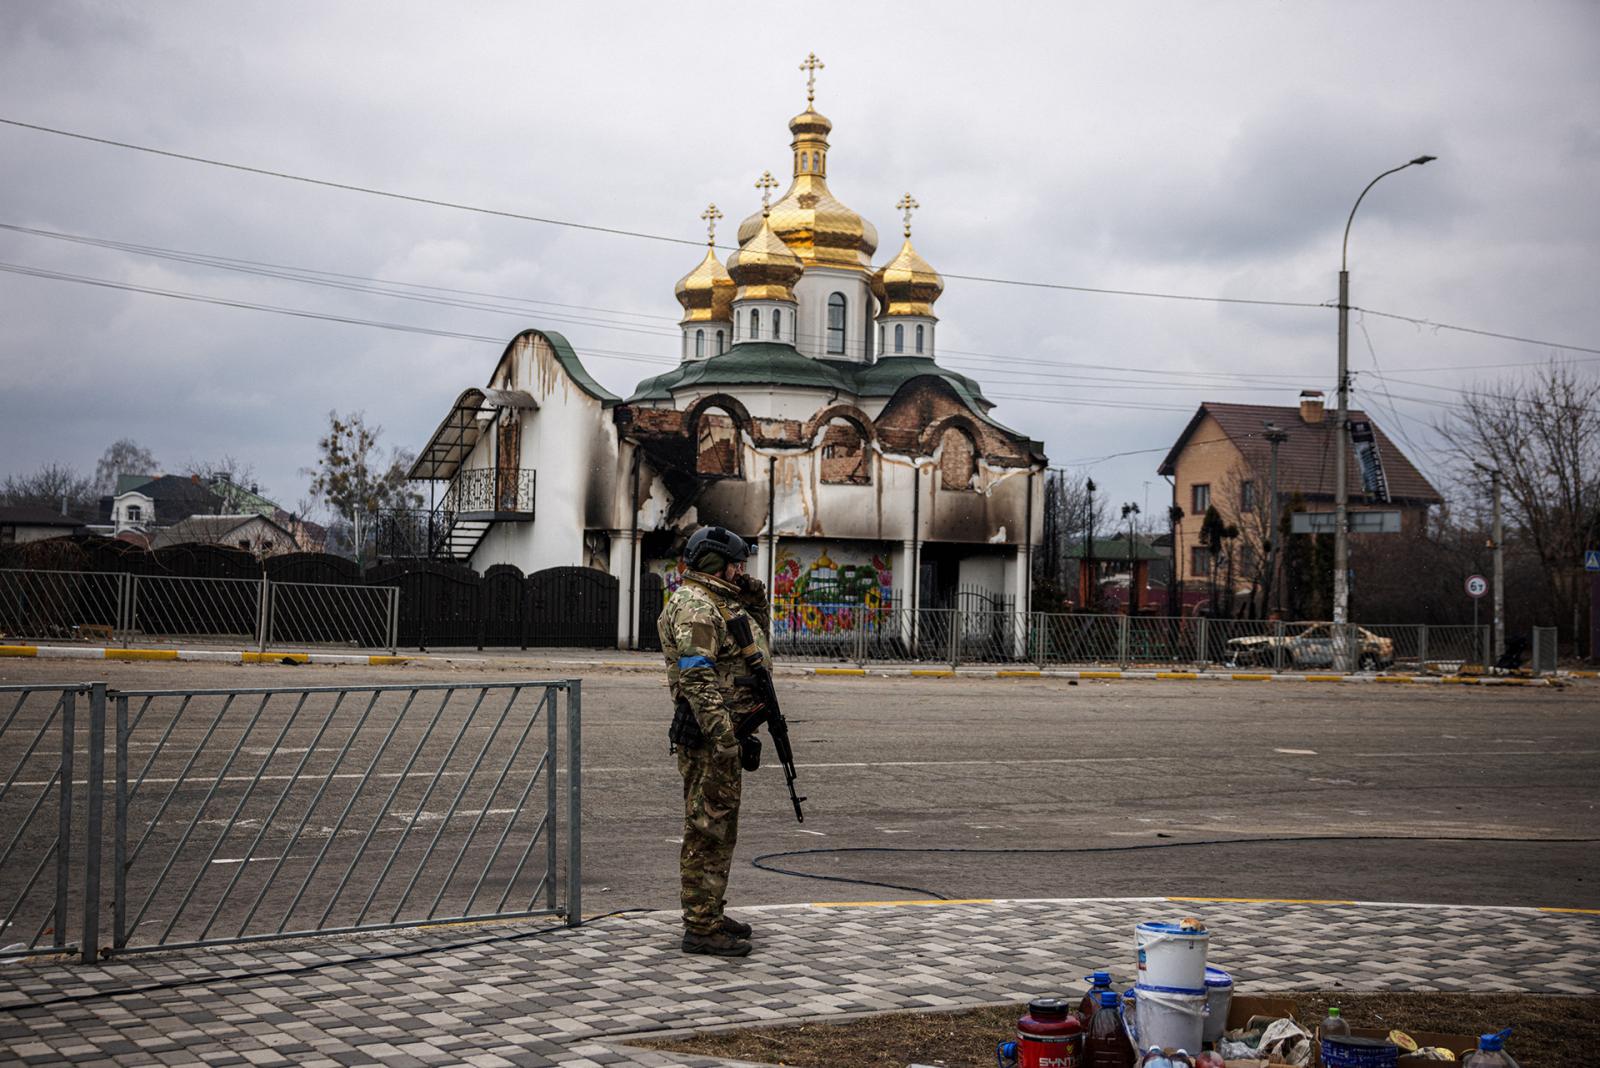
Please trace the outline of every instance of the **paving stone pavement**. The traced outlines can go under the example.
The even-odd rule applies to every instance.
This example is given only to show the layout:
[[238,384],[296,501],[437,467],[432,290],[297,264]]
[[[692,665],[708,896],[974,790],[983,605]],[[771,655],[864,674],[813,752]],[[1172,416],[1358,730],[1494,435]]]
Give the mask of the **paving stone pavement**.
[[0,1062],[23,1064],[409,1066],[719,1066],[733,1062],[637,1049],[620,1039],[645,1032],[995,1003],[1075,988],[1086,971],[1109,965],[1120,980],[1130,979],[1135,922],[1198,914],[1212,930],[1211,960],[1231,970],[1241,991],[1345,988],[1600,994],[1600,914],[1517,908],[1095,899],[851,906],[783,905],[741,911],[757,928],[757,952],[743,961],[688,957],[677,952],[678,918],[668,911],[614,916],[575,930],[524,924],[423,929],[343,939],[131,956],[92,967],[57,961],[0,961]]

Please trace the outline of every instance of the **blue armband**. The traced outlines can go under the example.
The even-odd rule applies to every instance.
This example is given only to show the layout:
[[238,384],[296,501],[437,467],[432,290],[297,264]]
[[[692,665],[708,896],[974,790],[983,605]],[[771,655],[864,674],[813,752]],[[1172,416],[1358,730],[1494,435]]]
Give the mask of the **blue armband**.
[[696,668],[710,668],[714,666],[714,662],[711,658],[701,655],[681,657],[678,662],[678,667],[680,671]]

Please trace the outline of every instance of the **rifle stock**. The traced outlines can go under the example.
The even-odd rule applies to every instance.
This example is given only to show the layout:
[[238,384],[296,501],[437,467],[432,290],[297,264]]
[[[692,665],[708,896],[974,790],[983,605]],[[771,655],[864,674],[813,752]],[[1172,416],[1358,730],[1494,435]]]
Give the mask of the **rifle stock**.
[[760,711],[744,719],[735,732],[741,738],[752,734],[764,723],[773,742],[774,750],[785,774],[786,784],[797,821],[803,823],[804,817],[801,805],[806,798],[796,793],[796,771],[786,722],[782,714],[770,671],[756,642],[748,616],[740,615],[728,619],[729,632],[738,645],[749,676],[738,681],[754,690],[761,704]]

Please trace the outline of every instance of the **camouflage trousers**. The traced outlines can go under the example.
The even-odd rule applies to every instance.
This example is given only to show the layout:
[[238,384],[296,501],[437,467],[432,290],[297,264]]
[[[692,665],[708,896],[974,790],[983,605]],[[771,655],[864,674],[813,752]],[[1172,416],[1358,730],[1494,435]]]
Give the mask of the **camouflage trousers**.
[[679,749],[677,759],[684,786],[685,819],[680,864],[682,914],[686,929],[706,935],[718,929],[723,915],[727,882],[736,843],[742,772],[737,751],[721,754],[709,746],[694,750]]

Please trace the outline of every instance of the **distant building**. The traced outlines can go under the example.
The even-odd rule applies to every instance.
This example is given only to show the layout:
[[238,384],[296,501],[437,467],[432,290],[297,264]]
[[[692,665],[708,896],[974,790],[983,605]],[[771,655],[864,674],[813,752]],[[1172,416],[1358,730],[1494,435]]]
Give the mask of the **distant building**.
[[[1278,539],[1279,525],[1297,495],[1316,532],[1333,533],[1335,420],[1326,412],[1322,393],[1306,390],[1298,407],[1203,402],[1157,469],[1173,482],[1173,502],[1186,513],[1178,526],[1174,558],[1180,582],[1224,583],[1230,569],[1235,586],[1247,589],[1264,568],[1266,543]],[[1350,423],[1369,426],[1373,443],[1362,455],[1353,444],[1347,455],[1347,487],[1350,512],[1381,513],[1351,523],[1354,534],[1419,530],[1425,524],[1429,508],[1443,503],[1440,494],[1374,421],[1362,411],[1350,411]],[[1222,521],[1239,529],[1223,557],[1215,560],[1200,538],[1206,508],[1215,506]],[[1271,516],[1271,427],[1286,435],[1278,447],[1277,482],[1280,515]],[[1389,499],[1370,489],[1376,464]],[[1363,458],[1370,466],[1364,482]]]
[[109,525],[113,535],[129,531],[144,533],[195,515],[217,515],[226,511],[223,498],[214,493],[196,476],[175,476],[123,475],[118,478],[115,494],[101,498],[101,525]]
[[264,557],[299,551],[294,535],[290,530],[268,517],[253,513],[232,515],[194,515],[156,529],[150,541],[151,548],[161,549],[180,544],[207,544],[239,549]]
[[73,534],[83,529],[81,521],[41,506],[22,505],[18,506],[0,506],[0,545],[16,544]]

